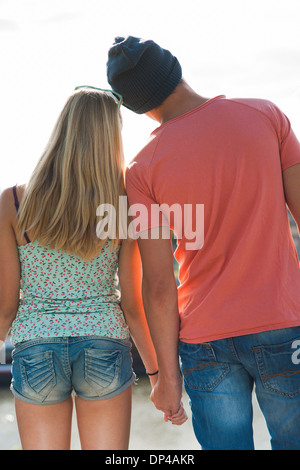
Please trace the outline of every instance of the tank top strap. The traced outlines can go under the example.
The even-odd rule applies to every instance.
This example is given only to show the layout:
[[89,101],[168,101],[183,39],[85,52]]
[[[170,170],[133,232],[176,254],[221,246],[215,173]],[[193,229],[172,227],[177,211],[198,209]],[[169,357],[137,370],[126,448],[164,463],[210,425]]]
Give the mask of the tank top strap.
[[[17,189],[16,191],[17,185],[16,185],[14,186],[13,187],[14,202],[16,209],[18,215],[19,207],[19,203],[17,193]],[[30,244],[30,240],[26,232],[24,232],[24,236],[28,244],[29,242]]]

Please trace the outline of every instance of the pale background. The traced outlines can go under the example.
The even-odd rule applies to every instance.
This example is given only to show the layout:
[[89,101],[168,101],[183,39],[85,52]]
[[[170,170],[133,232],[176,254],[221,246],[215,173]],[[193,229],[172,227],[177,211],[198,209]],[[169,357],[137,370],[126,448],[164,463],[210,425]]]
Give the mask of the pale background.
[[[131,35],[154,40],[177,56],[182,66],[184,78],[201,94],[209,98],[223,93],[228,97],[256,97],[271,99],[287,114],[298,137],[300,136],[300,35],[299,20],[300,0],[166,0],[115,0],[111,2],[99,0],[0,0],[0,55],[1,59],[0,94],[0,188],[27,181],[47,142],[55,122],[67,98],[76,85],[87,84],[103,87],[107,87],[106,72],[107,52],[115,37]],[[156,124],[144,116],[138,116],[123,108],[124,129],[123,134],[126,161],[129,162],[143,145]]]
[[[116,36],[132,35],[154,40],[177,56],[183,68],[183,76],[199,93],[207,97],[224,94],[228,97],[257,97],[272,100],[287,114],[298,137],[300,136],[300,55],[299,0],[152,0],[115,0],[110,2],[101,0],[0,0],[0,188],[26,182],[45,146],[61,108],[76,85],[86,84],[107,87],[106,74],[107,51]],[[163,422],[160,413],[156,412],[149,400],[149,386],[141,384],[134,388],[134,399],[131,449],[195,449],[199,447],[192,433],[191,419],[182,428],[175,428]],[[156,124],[144,116],[137,116],[123,108],[125,161],[129,162],[143,145]],[[11,393],[5,388],[0,390],[0,449],[20,448]],[[263,419],[255,403],[254,426],[257,449],[269,449],[268,436]],[[73,448],[79,448],[78,435],[74,432]],[[184,400],[188,409],[187,400],[184,394]]]

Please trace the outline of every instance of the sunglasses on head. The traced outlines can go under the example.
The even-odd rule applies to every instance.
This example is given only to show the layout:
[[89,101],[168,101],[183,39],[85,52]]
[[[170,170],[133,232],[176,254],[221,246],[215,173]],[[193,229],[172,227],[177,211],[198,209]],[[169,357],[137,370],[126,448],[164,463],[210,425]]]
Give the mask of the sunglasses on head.
[[85,86],[79,86],[75,87],[75,91],[76,90],[83,88],[91,89],[101,91],[112,98],[113,98],[119,109],[123,101],[123,99],[122,95],[112,90],[110,90],[99,88],[93,86],[89,86],[83,85]]

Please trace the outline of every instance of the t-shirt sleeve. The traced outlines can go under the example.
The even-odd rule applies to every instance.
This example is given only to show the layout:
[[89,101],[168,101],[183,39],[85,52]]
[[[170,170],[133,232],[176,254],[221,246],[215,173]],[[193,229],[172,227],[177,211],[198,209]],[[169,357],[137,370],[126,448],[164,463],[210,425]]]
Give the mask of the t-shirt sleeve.
[[288,168],[296,164],[300,163],[300,143],[295,134],[291,126],[291,124],[287,116],[276,107],[277,120],[279,128],[279,132],[278,132],[280,143],[280,147],[281,165],[283,171]]
[[129,204],[129,214],[132,219],[133,227],[136,236],[141,233],[153,228],[162,227],[169,227],[169,223],[163,215],[159,205],[155,199],[149,186],[149,181],[147,178],[147,168],[144,168],[141,163],[137,163],[133,162],[126,170],[126,188]]

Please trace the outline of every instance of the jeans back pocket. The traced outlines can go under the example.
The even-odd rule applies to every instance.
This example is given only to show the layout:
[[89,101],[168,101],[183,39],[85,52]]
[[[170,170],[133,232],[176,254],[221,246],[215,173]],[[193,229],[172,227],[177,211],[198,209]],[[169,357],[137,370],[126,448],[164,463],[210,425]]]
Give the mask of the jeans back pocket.
[[300,365],[293,361],[293,356],[296,350],[292,348],[295,341],[282,344],[278,345],[262,346],[253,347],[253,351],[255,355],[258,368],[263,387],[267,390],[285,397],[293,398],[300,394]]
[[23,394],[29,398],[39,399],[39,401],[43,402],[55,386],[56,382],[55,372],[53,364],[53,351],[47,351],[20,357],[20,369],[22,377],[22,386]]
[[180,343],[179,351],[181,359],[182,371],[186,385],[191,389],[201,391],[213,391],[217,386],[229,372],[229,365],[225,363],[217,362],[212,346],[208,343],[190,344],[184,343]]
[[85,349],[85,379],[99,397],[112,392],[118,388],[119,383],[122,358],[122,353],[118,350],[111,350],[99,349],[93,348],[95,349]]

